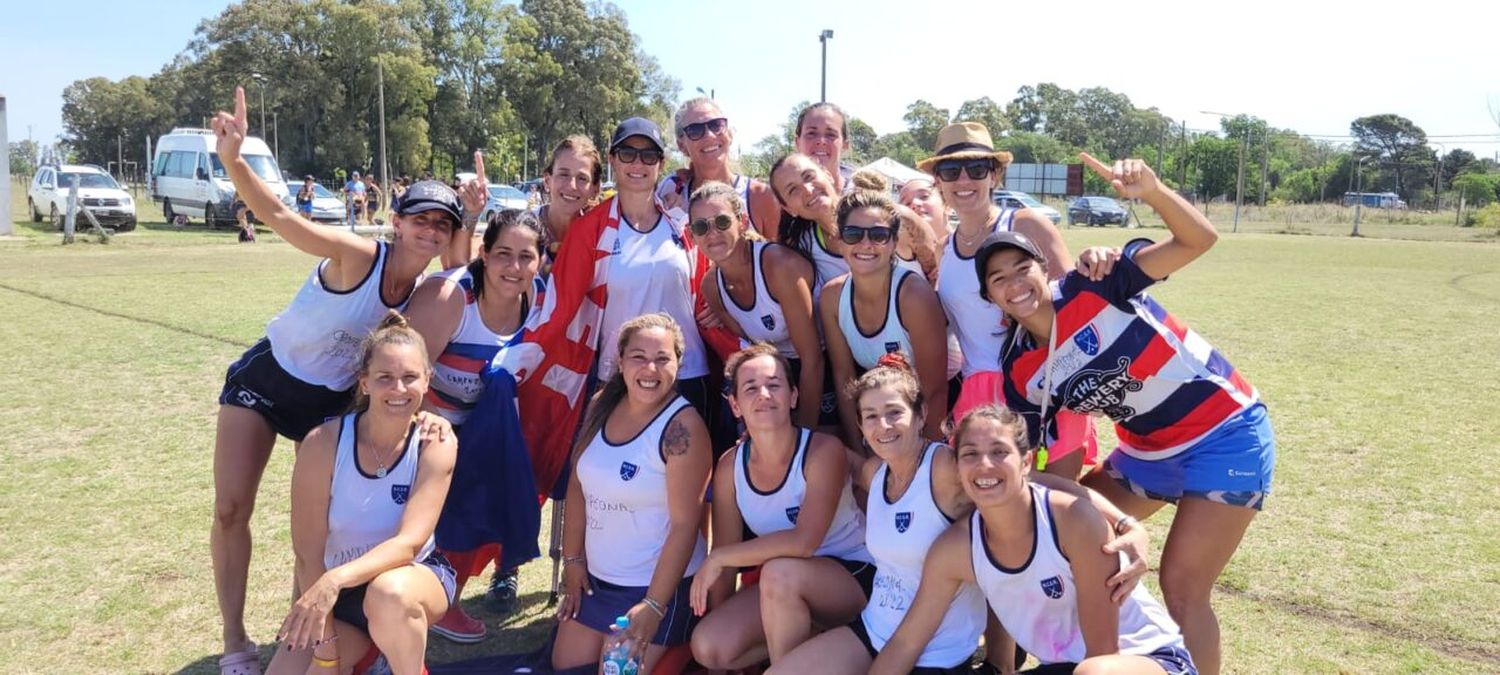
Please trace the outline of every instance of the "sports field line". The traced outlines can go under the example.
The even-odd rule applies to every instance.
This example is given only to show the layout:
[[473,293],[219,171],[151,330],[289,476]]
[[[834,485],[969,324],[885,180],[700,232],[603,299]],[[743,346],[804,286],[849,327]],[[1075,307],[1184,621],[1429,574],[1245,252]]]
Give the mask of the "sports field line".
[[65,299],[0,282],[0,288],[31,297],[96,314],[154,326],[179,333],[242,348],[249,348],[252,344],[150,318],[130,315],[78,303]]

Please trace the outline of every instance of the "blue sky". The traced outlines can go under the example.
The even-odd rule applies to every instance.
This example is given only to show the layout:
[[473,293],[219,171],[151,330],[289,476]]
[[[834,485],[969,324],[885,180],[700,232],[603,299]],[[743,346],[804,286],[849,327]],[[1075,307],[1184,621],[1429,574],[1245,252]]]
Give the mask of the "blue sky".
[[[780,123],[795,103],[819,97],[819,31],[834,29],[828,52],[828,97],[883,133],[901,130],[905,106],[919,97],[954,111],[965,100],[986,95],[1004,104],[1022,84],[1050,81],[1072,89],[1102,85],[1199,129],[1217,128],[1217,118],[1199,111],[1245,112],[1306,134],[1346,135],[1353,118],[1390,111],[1410,118],[1449,149],[1461,147],[1492,157],[1500,147],[1500,81],[1493,75],[1500,11],[1494,3],[1432,0],[1422,3],[1192,0],[1033,2],[859,1],[757,0],[729,3],[682,0],[624,0],[619,2],[645,49],[681,82],[684,98],[700,87],[714,90],[737,132],[737,144],[746,150]],[[61,133],[61,90],[77,78],[151,75],[186,46],[199,22],[218,13],[228,2],[217,0],[130,3],[84,0],[63,6],[42,2],[7,3],[0,40],[0,93],[9,97],[9,139],[51,140]]]

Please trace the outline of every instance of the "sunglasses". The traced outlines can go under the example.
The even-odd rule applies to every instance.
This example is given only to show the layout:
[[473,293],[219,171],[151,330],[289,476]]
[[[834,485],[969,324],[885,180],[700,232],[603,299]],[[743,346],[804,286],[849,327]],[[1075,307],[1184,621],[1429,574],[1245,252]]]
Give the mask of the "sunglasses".
[[874,244],[881,245],[888,243],[893,238],[894,230],[891,226],[863,226],[845,225],[840,228],[840,239],[847,245],[854,246],[867,238]]
[[656,149],[643,149],[626,146],[619,146],[612,152],[622,163],[635,163],[638,158],[643,165],[653,166],[659,163],[663,158],[663,151]]
[[729,230],[733,225],[735,221],[732,217],[726,214],[720,214],[711,219],[701,218],[690,222],[690,229],[694,236],[702,237],[708,233],[711,223],[713,228],[721,232]]
[[966,174],[970,179],[979,180],[988,177],[995,169],[993,160],[954,161],[942,162],[936,165],[934,172],[940,180],[950,182],[958,180],[961,172]]
[[690,140],[696,141],[701,139],[707,133],[719,134],[727,125],[727,119],[721,117],[702,122],[685,125],[682,129],[683,134],[687,136]]

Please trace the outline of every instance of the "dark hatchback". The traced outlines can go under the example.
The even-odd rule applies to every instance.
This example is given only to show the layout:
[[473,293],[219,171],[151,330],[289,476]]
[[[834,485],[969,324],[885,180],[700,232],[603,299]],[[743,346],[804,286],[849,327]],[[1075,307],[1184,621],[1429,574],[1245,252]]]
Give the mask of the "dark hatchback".
[[1085,196],[1075,200],[1068,206],[1068,221],[1070,226],[1081,221],[1090,226],[1113,224],[1126,225],[1128,221],[1127,212],[1118,202],[1111,198],[1098,196]]

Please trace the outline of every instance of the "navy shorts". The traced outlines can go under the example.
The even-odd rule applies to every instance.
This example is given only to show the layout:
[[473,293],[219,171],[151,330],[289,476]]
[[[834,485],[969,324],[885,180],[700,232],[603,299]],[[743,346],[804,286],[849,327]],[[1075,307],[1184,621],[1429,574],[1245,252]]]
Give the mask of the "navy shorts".
[[[825,358],[823,364],[824,375],[822,393],[818,402],[819,407],[818,426],[823,427],[839,427],[841,423],[839,417],[837,407],[837,394],[832,371],[830,359]],[[790,359],[789,363],[791,368],[789,375],[793,385],[800,381],[801,359]]]
[[255,411],[268,421],[276,433],[299,443],[316,426],[347,411],[352,401],[352,390],[338,391],[305,382],[286,372],[276,361],[267,338],[262,338],[229,367],[218,401],[222,405],[240,407]]
[[[1197,675],[1198,671],[1193,663],[1189,654],[1184,648],[1177,646],[1166,646],[1149,653],[1140,655],[1157,663],[1169,675]],[[1035,675],[1070,675],[1077,668],[1077,663],[1053,663],[1038,666],[1034,668],[1017,672]]]
[[[931,667],[915,667],[908,672],[912,675],[966,675],[972,672],[969,659],[948,668]],[[872,661],[876,658],[878,651],[873,645],[861,615],[848,624],[846,626],[865,648]]]
[[[341,590],[331,613],[334,618],[355,627],[368,634],[368,621],[363,606],[368,583]],[[417,564],[431,570],[436,576],[443,588],[450,608],[454,602],[456,593],[456,580],[455,571],[441,554],[435,550]]]
[[873,584],[877,571],[877,567],[874,563],[854,560],[848,560],[832,556],[819,556],[838,563],[848,571],[860,587],[864,595],[865,601],[868,602],[872,594]]
[[[586,594],[582,595],[576,620],[592,630],[606,635],[610,633],[617,617],[625,616],[629,610],[645,598],[648,586],[633,587],[616,585],[602,580],[590,574],[589,579],[592,595]],[[690,605],[690,592],[693,576],[682,579],[665,607],[666,613],[650,643],[670,647],[687,642],[698,620]]]

